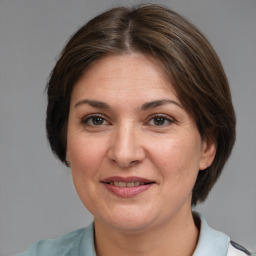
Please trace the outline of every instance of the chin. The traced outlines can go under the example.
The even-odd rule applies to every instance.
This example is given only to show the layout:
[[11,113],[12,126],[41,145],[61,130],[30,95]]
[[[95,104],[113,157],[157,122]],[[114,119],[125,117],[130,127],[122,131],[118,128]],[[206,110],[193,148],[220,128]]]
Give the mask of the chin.
[[113,228],[123,232],[126,233],[132,233],[141,232],[145,230],[149,229],[151,222],[135,218],[131,218],[127,219],[123,219],[122,221],[118,221],[114,220],[113,222],[109,223]]
[[125,209],[116,209],[113,213],[113,211],[106,216],[101,216],[101,218],[97,218],[98,221],[103,222],[110,227],[117,229],[124,232],[134,232],[146,230],[152,226],[154,222],[155,218],[152,210],[150,211],[145,211],[145,209],[134,209],[134,207],[125,207]]

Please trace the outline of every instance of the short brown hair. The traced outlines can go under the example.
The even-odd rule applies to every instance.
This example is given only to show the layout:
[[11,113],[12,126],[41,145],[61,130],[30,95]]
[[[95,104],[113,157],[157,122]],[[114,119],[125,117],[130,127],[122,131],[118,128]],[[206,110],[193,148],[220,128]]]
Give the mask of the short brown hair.
[[52,150],[63,163],[66,159],[67,126],[69,111],[70,97],[74,86],[89,66],[97,60],[108,54],[122,54],[132,52],[137,52],[152,56],[163,63],[181,103],[194,120],[203,139],[213,140],[217,146],[216,156],[212,164],[207,170],[199,172],[193,191],[192,200],[192,206],[205,200],[209,192],[219,176],[235,142],[235,116],[228,82],[222,66],[218,57],[210,44],[198,29],[180,15],[171,10],[159,5],[149,4],[132,8],[118,7],[105,12],[94,18],[77,31],[71,38],[63,50],[59,59],[51,74],[48,85],[48,103],[46,124],[47,134]]

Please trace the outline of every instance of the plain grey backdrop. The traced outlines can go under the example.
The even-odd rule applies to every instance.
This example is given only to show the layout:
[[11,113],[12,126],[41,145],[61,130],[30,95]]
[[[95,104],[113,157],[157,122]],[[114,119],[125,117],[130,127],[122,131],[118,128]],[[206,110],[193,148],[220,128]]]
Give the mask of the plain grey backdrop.
[[[0,170],[0,256],[12,255],[24,250],[33,243],[41,239],[52,238],[75,229],[88,225],[93,219],[79,200],[74,188],[69,170],[58,162],[53,156],[46,140],[45,129],[46,96],[44,90],[49,74],[54,65],[58,55],[68,39],[78,28],[91,18],[106,9],[121,5],[132,6],[146,1],[90,0],[0,0]],[[188,18],[204,33],[213,45],[221,59],[230,82],[237,119],[237,141],[231,157],[219,181],[214,188],[205,204],[198,206],[197,210],[204,214],[210,225],[230,235],[232,239],[256,252],[256,99],[256,0],[164,0],[162,1],[147,1],[166,5]]]

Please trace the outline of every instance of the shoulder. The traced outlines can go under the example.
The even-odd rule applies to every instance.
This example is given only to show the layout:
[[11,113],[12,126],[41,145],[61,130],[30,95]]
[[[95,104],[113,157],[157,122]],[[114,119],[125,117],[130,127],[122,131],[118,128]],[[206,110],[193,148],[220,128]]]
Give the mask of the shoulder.
[[248,255],[252,256],[256,256],[256,254],[250,253],[247,249],[240,245],[232,241],[230,241],[228,249],[228,253],[227,256],[248,256]]
[[93,239],[93,223],[89,227],[77,230],[66,234],[54,239],[41,240],[33,245],[24,252],[17,255],[18,256],[41,256],[50,255],[59,256],[80,255],[80,250],[85,250],[92,251],[90,255],[93,255],[94,248]]
[[198,226],[200,230],[198,243],[195,251],[193,256],[203,256],[207,255],[218,256],[245,256],[249,255],[252,256],[256,256],[256,254],[251,253],[243,247],[232,241],[231,241],[230,237],[225,234],[210,227],[207,223],[204,217],[200,214],[196,212],[193,212],[194,219]]

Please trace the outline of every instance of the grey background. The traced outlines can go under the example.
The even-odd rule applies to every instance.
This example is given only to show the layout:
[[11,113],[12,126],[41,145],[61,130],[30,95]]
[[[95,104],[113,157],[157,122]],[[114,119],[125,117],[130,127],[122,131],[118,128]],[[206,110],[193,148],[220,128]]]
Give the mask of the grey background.
[[[0,0],[0,170],[0,256],[11,255],[21,251],[40,239],[53,237],[87,225],[92,219],[78,198],[74,189],[69,171],[54,158],[45,137],[45,124],[46,96],[44,92],[46,81],[60,51],[69,37],[86,21],[107,8],[123,4],[127,6],[144,1],[77,0]],[[201,211],[212,226],[229,234],[233,239],[250,249],[256,251],[256,143],[256,99],[256,0],[167,0],[165,1],[146,1],[163,4],[177,11],[196,24],[212,43],[222,61],[230,82],[238,121],[237,128],[237,141],[232,155],[221,178],[213,190],[205,204],[196,208]]]

